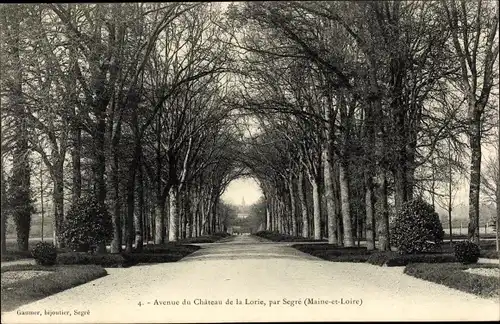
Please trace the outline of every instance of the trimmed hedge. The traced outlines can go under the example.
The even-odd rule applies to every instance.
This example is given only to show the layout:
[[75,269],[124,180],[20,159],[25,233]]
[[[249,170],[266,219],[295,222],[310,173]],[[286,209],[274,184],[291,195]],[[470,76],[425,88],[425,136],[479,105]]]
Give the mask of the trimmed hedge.
[[324,242],[327,240],[322,239],[318,240],[296,236],[289,235],[280,233],[275,231],[259,231],[253,235],[277,242],[317,242],[322,241],[320,242]]
[[63,265],[99,265],[105,267],[111,268],[129,266],[126,262],[126,259],[122,255],[118,254],[91,254],[84,252],[68,252],[57,255],[57,263]]
[[130,266],[142,263],[159,263],[174,262],[178,261],[183,258],[186,254],[178,252],[179,253],[158,254],[160,253],[126,253],[122,254],[124,261],[125,266]]
[[154,263],[175,262],[199,249],[200,247],[192,245],[170,244],[166,244],[164,245],[160,245],[144,246],[143,251],[139,252],[124,253],[118,254],[93,254],[82,252],[70,252],[59,254],[57,260],[59,264],[71,265],[80,264],[78,265],[93,264],[109,268],[129,267],[141,263]]
[[374,265],[385,266],[403,266],[407,265],[411,263],[442,263],[455,262],[456,260],[454,255],[452,254],[434,253],[436,254],[406,254],[402,255],[395,252],[378,252],[370,255],[367,262]]
[[374,265],[385,266],[404,266],[410,263],[440,263],[455,262],[455,256],[451,253],[437,253],[415,254],[402,255],[396,252],[381,252],[376,250],[372,251],[368,251],[365,247],[339,247],[335,245],[327,244],[296,244],[291,246],[298,250],[329,261],[338,262],[366,262]]
[[481,250],[480,255],[481,258],[496,259],[500,259],[500,252],[498,252],[494,250]]
[[1,254],[1,262],[5,262],[18,260],[27,259],[33,259],[33,255],[32,255],[31,251],[5,251],[7,252]]
[[181,239],[176,243],[179,243],[190,244],[213,243],[225,238],[231,236],[231,234],[223,232],[220,232],[209,235],[206,235],[197,237]]
[[433,282],[452,288],[484,297],[498,297],[500,290],[500,282],[497,277],[489,276],[483,276],[463,271],[470,268],[499,268],[499,265],[487,264],[473,264],[465,265],[456,263],[432,264],[415,263],[406,266],[404,273],[417,278]]

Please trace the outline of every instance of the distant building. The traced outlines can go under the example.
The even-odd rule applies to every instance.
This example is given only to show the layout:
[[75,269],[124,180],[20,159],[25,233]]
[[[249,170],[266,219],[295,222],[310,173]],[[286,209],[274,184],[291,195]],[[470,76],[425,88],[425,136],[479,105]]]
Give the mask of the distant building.
[[247,207],[245,201],[244,197],[242,197],[242,201],[240,206],[238,207],[237,218],[243,219],[248,217],[249,215],[249,207]]

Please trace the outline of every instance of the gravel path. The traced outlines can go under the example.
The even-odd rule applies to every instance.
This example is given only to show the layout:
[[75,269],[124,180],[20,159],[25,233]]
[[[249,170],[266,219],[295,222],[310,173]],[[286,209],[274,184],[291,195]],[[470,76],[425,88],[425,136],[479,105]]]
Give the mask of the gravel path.
[[[405,275],[402,267],[382,267],[358,263],[336,263],[321,260],[291,248],[287,244],[266,242],[262,239],[246,236],[237,236],[220,243],[202,244],[202,248],[180,262],[154,265],[138,266],[127,269],[107,269],[110,275],[22,307],[16,311],[41,311],[41,315],[19,315],[14,311],[3,315],[2,323],[59,322],[63,323],[156,322],[180,322],[292,321],[443,320],[500,320],[499,302],[485,299]],[[47,312],[68,312],[73,315],[43,315]]]

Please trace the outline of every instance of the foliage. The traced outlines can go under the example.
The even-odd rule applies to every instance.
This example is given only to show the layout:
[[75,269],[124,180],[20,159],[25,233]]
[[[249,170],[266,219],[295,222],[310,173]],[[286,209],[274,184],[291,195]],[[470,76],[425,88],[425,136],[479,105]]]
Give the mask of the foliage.
[[54,294],[74,287],[104,276],[107,274],[106,270],[99,266],[94,265],[76,266],[64,266],[46,267],[38,265],[17,265],[13,266],[2,267],[1,272],[4,273],[8,271],[26,271],[30,270],[49,271],[47,275],[21,280],[1,285],[1,312],[10,311],[21,306]]
[[477,263],[480,256],[480,249],[478,245],[472,242],[468,241],[457,242],[454,246],[454,250],[457,261],[463,264]]
[[404,273],[421,279],[437,283],[452,288],[484,297],[498,297],[500,290],[500,282],[496,276],[482,276],[466,272],[463,270],[479,268],[494,268],[498,269],[498,265],[479,264],[463,265],[455,263],[434,264],[420,263],[412,263],[405,267]]
[[391,244],[397,247],[400,253],[418,253],[435,251],[439,248],[444,236],[444,232],[438,215],[430,204],[419,198],[406,202],[402,207],[402,209],[394,221],[391,233]]
[[111,238],[113,229],[110,216],[105,206],[101,205],[93,195],[79,199],[69,209],[64,223],[63,224],[60,238],[67,245],[74,249],[84,249],[88,250],[94,248],[103,242],[107,242]]
[[57,255],[57,251],[55,246],[51,243],[43,242],[39,242],[32,250],[32,255],[35,260],[37,264],[42,265],[50,266],[56,264]]

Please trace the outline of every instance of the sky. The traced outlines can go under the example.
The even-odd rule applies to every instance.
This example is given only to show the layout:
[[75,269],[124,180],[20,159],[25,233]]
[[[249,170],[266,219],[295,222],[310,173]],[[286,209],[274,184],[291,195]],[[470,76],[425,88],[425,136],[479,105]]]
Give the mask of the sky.
[[251,178],[238,178],[230,183],[222,195],[222,200],[228,203],[236,205],[241,205],[243,198],[247,206],[248,206],[258,201],[261,196],[262,196],[262,192],[258,183],[255,179]]

